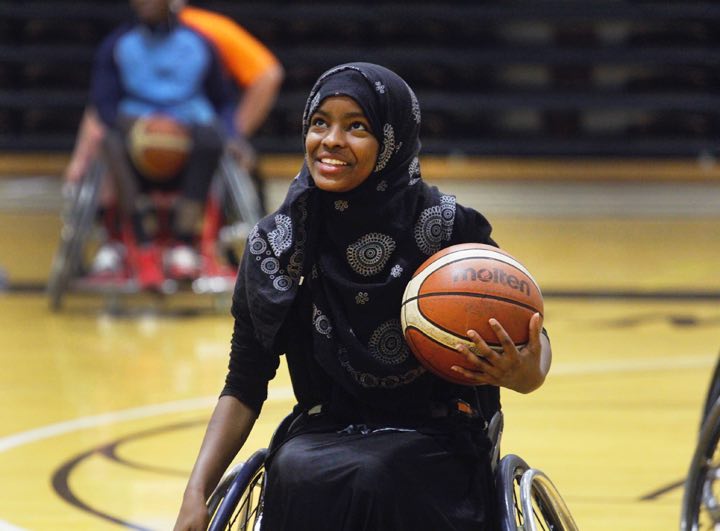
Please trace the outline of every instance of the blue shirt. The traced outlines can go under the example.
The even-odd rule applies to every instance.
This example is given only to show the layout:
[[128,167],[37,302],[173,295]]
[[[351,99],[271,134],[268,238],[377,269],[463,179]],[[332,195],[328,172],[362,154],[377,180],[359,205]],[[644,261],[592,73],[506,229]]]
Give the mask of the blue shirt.
[[136,117],[154,113],[165,113],[187,125],[211,123],[233,103],[227,80],[224,75],[212,45],[202,35],[178,22],[168,27],[152,29],[142,24],[125,25],[114,32],[103,41],[96,56],[91,89],[91,102],[97,109],[102,120],[112,127],[120,115]]

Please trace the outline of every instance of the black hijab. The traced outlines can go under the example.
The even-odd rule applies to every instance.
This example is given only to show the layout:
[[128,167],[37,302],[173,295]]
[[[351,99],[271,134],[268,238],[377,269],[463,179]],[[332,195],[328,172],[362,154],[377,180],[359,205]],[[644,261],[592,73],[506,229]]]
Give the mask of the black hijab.
[[[421,179],[419,155],[420,108],[415,94],[399,76],[384,67],[366,63],[348,63],[329,70],[320,77],[310,93],[303,115],[303,142],[313,113],[327,97],[343,95],[353,98],[361,107],[380,146],[374,172],[355,189],[339,194],[316,189],[306,163],[294,180],[281,207],[258,224],[251,233],[241,269],[244,287],[256,336],[264,347],[271,350],[301,285],[306,283],[312,303],[313,356],[336,383],[352,394],[378,404],[428,379],[403,340],[399,317],[402,292],[415,270],[425,259],[442,248],[460,241],[489,242],[490,227],[485,218],[473,211],[456,206],[454,196],[442,194]],[[466,234],[457,234],[458,224]]]

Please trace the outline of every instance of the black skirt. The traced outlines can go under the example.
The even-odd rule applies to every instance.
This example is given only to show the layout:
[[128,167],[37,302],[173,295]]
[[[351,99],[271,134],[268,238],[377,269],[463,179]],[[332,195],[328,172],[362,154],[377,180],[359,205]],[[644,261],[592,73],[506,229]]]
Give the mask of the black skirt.
[[310,420],[294,430],[274,452],[267,465],[267,479],[262,530],[268,531],[478,531],[493,529],[490,520],[494,503],[487,448],[483,441],[477,442],[472,430],[448,420],[425,429],[359,425],[341,426],[323,419]]

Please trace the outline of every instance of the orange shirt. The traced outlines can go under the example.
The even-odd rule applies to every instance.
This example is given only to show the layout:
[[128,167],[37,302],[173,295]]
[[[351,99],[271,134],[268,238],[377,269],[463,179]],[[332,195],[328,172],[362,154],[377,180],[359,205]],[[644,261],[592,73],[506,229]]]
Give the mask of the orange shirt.
[[187,6],[180,11],[179,18],[183,23],[199,32],[209,39],[216,47],[224,65],[238,84],[242,87],[250,85],[269,68],[278,64],[278,59],[262,43],[227,16],[194,7]]

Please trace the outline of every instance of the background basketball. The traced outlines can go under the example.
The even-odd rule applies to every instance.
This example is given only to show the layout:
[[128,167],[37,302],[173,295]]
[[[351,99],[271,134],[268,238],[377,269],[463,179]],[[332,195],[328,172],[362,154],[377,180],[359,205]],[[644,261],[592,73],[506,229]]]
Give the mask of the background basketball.
[[466,332],[471,329],[476,330],[492,349],[503,351],[487,321],[491,318],[496,318],[519,347],[527,343],[529,321],[534,313],[544,311],[543,298],[539,287],[528,270],[516,259],[503,250],[487,245],[473,243],[451,246],[431,256],[417,270],[405,290],[401,310],[401,321],[405,337],[412,351],[424,366],[441,377],[460,384],[471,384],[465,378],[450,369],[452,365],[466,366],[467,362],[454,348],[461,342],[473,347],[473,343],[467,339]]
[[186,163],[192,144],[190,133],[186,127],[172,118],[164,115],[152,115],[137,119],[129,133],[129,148],[131,159],[139,171],[148,178],[158,180],[167,180],[177,175],[182,169]]

